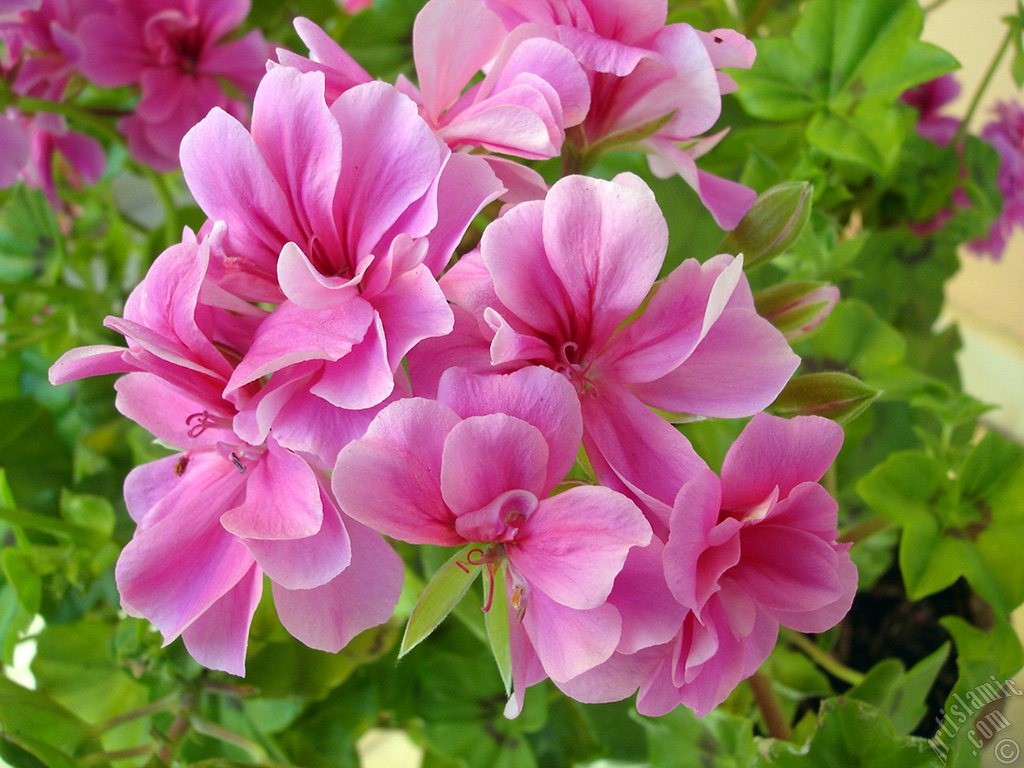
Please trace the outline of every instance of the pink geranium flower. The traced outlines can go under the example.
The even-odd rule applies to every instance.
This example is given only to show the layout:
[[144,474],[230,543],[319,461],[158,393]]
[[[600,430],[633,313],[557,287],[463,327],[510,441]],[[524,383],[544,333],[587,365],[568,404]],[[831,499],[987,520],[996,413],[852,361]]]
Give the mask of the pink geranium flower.
[[[248,628],[266,575],[272,580],[279,617],[292,634],[310,646],[336,652],[361,630],[387,620],[396,604],[404,570],[399,557],[376,535],[343,515],[326,485],[326,475],[273,437],[259,443],[245,442],[231,426],[239,408],[259,389],[255,384],[225,398],[222,394],[238,357],[244,352],[263,313],[206,282],[210,251],[224,235],[221,223],[201,245],[192,237],[164,252],[127,301],[124,318],[108,318],[107,324],[129,340],[128,348],[103,345],[72,350],[55,363],[49,376],[55,384],[93,375],[129,372],[116,383],[118,410],[183,452],[134,469],[125,483],[126,502],[138,529],[118,561],[116,576],[125,611],[151,620],[169,642],[181,635],[193,656],[205,665],[243,675]],[[333,425],[340,432],[348,425],[344,420]]]
[[748,416],[766,407],[777,395],[800,362],[782,335],[756,313],[740,260],[723,254],[702,265],[688,259],[652,292],[667,248],[667,226],[651,192],[638,177],[625,173],[612,182],[576,176],[560,179],[543,201],[521,203],[487,227],[478,254],[463,258],[441,281],[459,311],[453,335],[421,344],[409,358],[416,394],[429,394],[446,365],[465,365],[479,372],[541,365],[559,371],[574,384],[583,407],[587,447],[593,461],[628,462],[630,454],[649,454],[646,444],[664,425],[645,405],[673,413],[725,417]]
[[473,216],[500,192],[501,186],[480,158],[452,154],[420,118],[414,104],[392,87],[375,81],[346,90],[329,109],[325,100],[323,74],[278,67],[268,72],[256,95],[251,133],[225,112],[216,109],[187,135],[182,145],[182,166],[191,191],[210,219],[227,221],[226,236],[216,255],[214,280],[240,295],[279,304],[262,323],[226,385],[230,397],[273,373],[272,382],[251,405],[258,410],[242,434],[251,442],[262,442],[290,395],[281,389],[304,377],[305,391],[336,408],[355,410],[377,406],[394,392],[396,371],[408,350],[422,339],[447,333],[451,326],[451,312],[434,276],[443,268]]
[[[162,172],[177,168],[179,144],[184,134],[215,106],[226,110],[242,119],[248,112],[248,103],[264,71],[269,49],[258,29],[239,39],[223,43],[223,39],[244,21],[251,7],[248,0],[135,0],[118,2],[112,10],[91,15],[82,22],[77,31],[83,47],[81,69],[89,79],[105,88],[136,84],[141,87],[142,98],[133,115],[121,121],[120,128],[127,137],[132,156]],[[223,83],[228,83],[238,95],[225,92]]]
[[981,133],[981,137],[992,144],[1000,155],[1000,164],[997,180],[999,191],[1003,199],[1003,207],[987,236],[967,243],[969,250],[978,255],[987,255],[996,260],[1001,259],[1009,238],[1015,228],[1024,228],[1024,110],[1018,102],[999,102],[994,108],[996,119],[986,124]]
[[577,487],[548,498],[574,463],[581,431],[579,407],[572,386],[556,373],[540,368],[528,368],[503,376],[478,377],[453,368],[442,381],[438,400],[408,399],[388,406],[375,418],[365,436],[342,449],[333,474],[333,488],[346,512],[383,533],[408,542],[459,546],[468,543],[490,544],[483,559],[489,568],[504,567],[510,616],[514,694],[505,713],[517,715],[525,688],[547,675],[558,681],[568,680],[605,661],[614,651],[623,632],[622,615],[607,599],[631,548],[648,545],[652,531],[637,507],[621,494],[601,487]]

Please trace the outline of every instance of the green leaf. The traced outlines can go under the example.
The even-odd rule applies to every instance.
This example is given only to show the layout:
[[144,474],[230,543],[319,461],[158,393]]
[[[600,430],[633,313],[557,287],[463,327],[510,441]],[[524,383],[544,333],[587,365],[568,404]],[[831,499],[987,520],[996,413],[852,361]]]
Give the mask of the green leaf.
[[84,544],[98,544],[109,539],[113,532],[115,524],[115,512],[109,500],[100,496],[73,493],[65,489],[61,493],[60,506],[61,516],[78,530],[90,534]]
[[474,551],[483,554],[483,549],[471,544],[466,546],[450,558],[434,575],[424,589],[411,614],[403,637],[398,657],[403,657],[436,629],[462,598],[480,571],[480,565],[470,563],[468,559]]
[[701,720],[689,708],[679,707],[664,716],[652,719],[635,715],[647,733],[651,768],[702,768],[706,765],[734,768],[749,767],[754,753],[753,724],[750,719],[736,717],[716,708]]
[[[493,568],[493,595],[490,607],[485,616],[487,634],[491,649],[505,688],[506,695],[510,695],[512,690],[512,668],[508,603],[505,585],[505,568]],[[485,590],[489,588],[485,581]]]
[[41,692],[27,690],[0,676],[0,725],[5,733],[19,740],[26,738],[43,742],[65,753],[75,753],[79,750],[98,751],[103,748],[93,736],[91,726]]
[[14,589],[21,607],[30,614],[38,613],[41,604],[42,586],[40,575],[36,569],[32,553],[14,549],[4,549],[0,555],[4,575],[8,582]]
[[946,643],[906,672],[902,662],[895,658],[885,659],[874,666],[866,675],[863,681],[846,692],[846,696],[867,702],[877,707],[889,717],[897,733],[908,734],[913,731],[927,711],[925,700],[938,674],[949,655],[950,645]]
[[936,757],[925,739],[901,736],[895,732],[891,723],[878,708],[853,698],[838,697],[824,701],[819,712],[819,723],[809,744],[799,748],[788,742],[772,740],[763,744],[756,765],[760,768],[816,768],[823,766],[839,766],[849,768],[931,768]]
[[857,492],[876,513],[900,525],[907,526],[933,518],[932,509],[934,500],[949,484],[944,465],[918,451],[904,451],[892,454],[884,463],[876,467],[857,483]]
[[1007,477],[1016,471],[1024,460],[1024,447],[1006,439],[996,433],[988,433],[971,450],[960,469],[956,480],[962,497],[973,499],[986,499],[992,492],[998,492]]

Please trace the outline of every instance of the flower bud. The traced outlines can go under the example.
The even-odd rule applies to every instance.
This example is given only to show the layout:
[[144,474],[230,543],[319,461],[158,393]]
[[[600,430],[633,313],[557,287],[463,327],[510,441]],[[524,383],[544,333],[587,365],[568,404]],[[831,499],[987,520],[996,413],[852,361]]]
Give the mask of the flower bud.
[[761,194],[754,203],[750,210],[733,231],[727,234],[719,247],[719,252],[744,255],[746,267],[765,262],[786,251],[802,233],[811,213],[813,193],[813,185],[808,182],[787,182],[775,186]]
[[828,284],[809,281],[799,281],[779,284],[760,291],[754,297],[755,307],[759,315],[771,322],[789,340],[803,335],[814,329],[828,316],[840,297],[839,288]]
[[796,377],[791,380],[767,410],[779,416],[814,415],[824,416],[839,423],[850,421],[861,413],[881,394],[881,390],[874,389],[853,376],[838,372],[819,372]]

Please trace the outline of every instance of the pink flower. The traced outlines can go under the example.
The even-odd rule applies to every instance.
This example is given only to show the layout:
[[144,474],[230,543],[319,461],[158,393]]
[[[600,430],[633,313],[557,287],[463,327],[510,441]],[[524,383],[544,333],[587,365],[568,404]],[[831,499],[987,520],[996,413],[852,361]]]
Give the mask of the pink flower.
[[900,96],[900,100],[916,109],[920,115],[915,128],[916,132],[941,147],[947,146],[952,140],[961,123],[960,119],[939,114],[943,107],[956,100],[962,88],[953,74],[949,73],[906,91]]
[[404,570],[400,560],[377,535],[344,516],[326,486],[326,475],[273,437],[256,444],[241,439],[231,426],[239,408],[259,389],[255,384],[225,398],[222,394],[237,358],[244,352],[262,312],[207,283],[209,252],[224,235],[223,223],[200,245],[193,236],[163,253],[127,301],[124,318],[108,318],[107,324],[129,339],[128,349],[103,345],[72,350],[55,363],[49,375],[54,384],[97,374],[129,372],[116,383],[118,409],[168,444],[182,448],[185,452],[134,469],[125,483],[126,503],[139,528],[119,559],[116,576],[125,611],[149,619],[169,642],[181,634],[192,656],[205,665],[242,675],[249,627],[265,574],[272,580],[279,617],[292,634],[310,646],[336,652],[361,630],[387,620],[397,601]]
[[856,589],[857,573],[845,545],[836,544],[836,503],[818,481],[833,461],[842,443],[842,428],[821,417],[798,417],[789,421],[760,413],[754,417],[725,456],[720,479],[708,470],[701,471],[680,488],[674,500],[664,558],[666,580],[677,600],[690,611],[677,638],[660,665],[641,687],[637,709],[655,717],[684,702],[702,716],[723,701],[740,680],[755,672],[773,648],[779,624],[804,632],[822,632],[836,624],[848,611]]
[[0,114],[0,145],[4,148],[0,155],[0,189],[11,187],[18,181],[22,170],[28,161],[30,153],[30,141],[22,124],[17,115],[5,114]]
[[702,265],[688,259],[651,293],[664,259],[667,242],[666,224],[650,190],[636,177],[625,173],[612,182],[576,176],[560,179],[543,201],[521,203],[486,228],[479,254],[463,258],[441,281],[446,293],[460,310],[452,336],[426,342],[410,354],[410,371],[417,394],[429,394],[446,365],[463,365],[480,372],[540,365],[559,371],[575,385],[583,407],[586,443],[592,461],[628,461],[631,454],[647,454],[646,442],[667,426],[644,405],[670,412],[731,418],[754,414],[772,402],[800,362],[782,335],[756,313],[740,261],[723,254]]
[[391,87],[375,81],[349,89],[329,109],[325,101],[323,74],[278,67],[268,72],[256,95],[251,133],[228,114],[216,109],[189,133],[182,144],[182,166],[191,191],[209,218],[228,223],[222,246],[215,250],[214,281],[238,295],[279,304],[260,326],[226,385],[228,398],[272,374],[273,381],[252,407],[262,407],[274,392],[276,405],[268,402],[242,436],[256,444],[265,438],[284,399],[289,380],[305,376],[308,393],[337,408],[356,410],[376,406],[392,394],[401,358],[420,340],[449,332],[452,314],[434,276],[444,267],[471,219],[502,189],[482,159],[452,154],[419,117],[414,103]]
[[987,236],[970,242],[967,247],[977,255],[987,255],[996,260],[1001,259],[1010,235],[1016,227],[1024,227],[1024,109],[1016,102],[999,102],[994,108],[997,119],[985,125],[980,136],[992,144],[1000,155],[1000,166],[997,178],[998,187],[1003,199],[1003,208]]
[[590,110],[573,137],[574,152],[595,158],[617,147],[639,145],[647,152],[651,171],[662,178],[679,174],[698,194],[721,227],[731,230],[741,220],[757,196],[753,190],[699,170],[694,161],[715,146],[725,132],[702,139],[694,138],[711,129],[721,113],[721,95],[736,90],[735,82],[720,68],[750,68],[756,54],[752,43],[734,30],[697,31],[687,24],[666,25],[667,4],[658,0],[600,2],[583,0],[537,3],[526,0],[483,0],[484,4],[499,14],[509,30],[526,24],[547,26],[557,32],[558,38],[590,73],[592,85]]
[[510,617],[514,694],[505,713],[517,715],[525,688],[547,675],[558,681],[568,680],[606,660],[617,647],[623,630],[620,612],[607,599],[631,548],[648,545],[652,532],[637,507],[625,497],[603,487],[577,487],[548,498],[574,463],[581,431],[579,407],[572,386],[556,373],[538,368],[528,368],[503,376],[473,376],[455,368],[443,378],[438,400],[408,399],[389,405],[375,418],[365,436],[342,449],[333,474],[333,488],[344,509],[359,521],[403,541],[453,546],[476,543],[490,544],[482,558],[489,570],[504,565]]
[[106,154],[101,144],[93,138],[81,133],[69,130],[63,117],[54,114],[40,113],[31,118],[22,118],[21,122],[27,134],[30,149],[27,161],[21,171],[21,175],[29,187],[43,190],[54,207],[59,208],[62,204],[58,195],[54,176],[55,164],[59,164],[66,181],[75,187],[96,183],[102,175],[106,166]]
[[164,172],[177,168],[179,143],[186,132],[215,106],[243,118],[248,111],[247,102],[224,93],[223,80],[248,100],[264,71],[269,49],[257,29],[239,39],[224,43],[220,41],[243,21],[251,8],[248,0],[136,0],[117,3],[115,9],[87,17],[77,29],[84,48],[80,69],[96,84],[110,88],[138,83],[143,94],[134,114],[119,124],[134,158]]

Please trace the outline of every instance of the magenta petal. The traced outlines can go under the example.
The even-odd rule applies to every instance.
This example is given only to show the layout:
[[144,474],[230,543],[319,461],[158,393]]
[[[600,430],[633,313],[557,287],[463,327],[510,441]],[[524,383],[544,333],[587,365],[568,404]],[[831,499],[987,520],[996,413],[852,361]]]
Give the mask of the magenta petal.
[[458,368],[449,369],[442,378],[438,390],[437,398],[451,407],[462,418],[490,413],[502,413],[517,417],[537,428],[545,438],[549,451],[547,470],[544,488],[550,489],[563,480],[575,463],[582,434],[582,417],[575,389],[564,377],[548,369],[530,365],[507,375],[477,375]]
[[240,677],[245,675],[245,657],[250,625],[262,592],[262,574],[255,563],[236,585],[182,631],[182,638],[189,653],[194,659],[207,668],[221,670]]
[[650,406],[672,412],[731,418],[751,415],[769,405],[781,391],[800,362],[781,333],[753,312],[741,309],[726,309],[690,357],[672,372],[653,382],[631,385],[631,391]]
[[765,414],[758,414],[753,418],[730,448],[722,465],[723,509],[738,509],[757,503],[778,486],[780,497],[786,497],[800,483],[817,481],[825,474],[839,452],[843,439],[843,429],[830,419],[814,416],[797,417],[789,420]]
[[839,580],[841,591],[834,601],[813,609],[790,612],[777,609],[771,611],[772,618],[778,621],[783,625],[801,632],[820,633],[832,628],[847,614],[857,591],[858,575],[856,566],[851,562],[848,552],[840,552],[836,572]]
[[249,466],[246,473],[245,498],[241,504],[225,512],[221,519],[223,527],[238,536],[246,538],[276,540],[300,539],[311,536],[320,530],[324,513],[318,483],[314,474],[306,462],[294,454],[279,447],[274,440],[268,440],[266,451],[259,460]]
[[621,619],[617,610],[607,603],[585,610],[567,608],[539,592],[530,591],[523,624],[545,672],[555,681],[566,681],[595,667],[610,658],[618,642],[621,628]]
[[451,409],[439,402],[415,398],[394,402],[378,414],[362,438],[349,444],[340,452],[332,477],[332,487],[335,495],[346,514],[386,535],[412,543],[460,544],[464,541],[454,530],[454,517],[441,496],[442,456],[445,440],[459,419]]
[[623,495],[602,487],[585,486],[574,488],[544,501],[521,528],[514,543],[506,545],[509,560],[528,582],[532,590],[539,590],[568,608],[586,610],[601,605],[608,597],[616,577],[623,567],[629,549],[634,546],[645,546],[651,541],[651,528],[636,505]]
[[[708,469],[703,469],[680,488],[673,507],[669,536],[664,553],[664,570],[668,585],[679,602],[692,610],[699,610],[718,587],[718,580],[723,568],[714,568],[708,573],[707,562],[702,563],[701,558],[708,550],[708,534],[719,522],[721,490],[719,478]],[[734,565],[739,553],[738,542],[734,542],[727,548],[733,557],[729,565]]]
[[351,550],[349,538],[336,505],[321,486],[321,501],[323,505],[323,522],[318,533],[301,539],[279,540],[243,539],[261,568],[272,581],[288,589],[307,589],[323,585],[339,574],[351,562]]
[[391,617],[398,600],[404,575],[404,566],[401,559],[379,534],[353,520],[345,519],[344,523],[351,540],[351,562],[340,574],[324,585],[306,590],[289,590],[274,582],[273,588],[275,605],[281,622],[291,634],[309,647],[329,652],[337,652],[362,631],[385,622]]
[[16,120],[0,114],[0,146],[4,146],[4,151],[0,156],[0,189],[11,187],[17,182],[21,171],[29,160],[31,147],[29,139],[25,131]]
[[[441,468],[441,490],[446,503],[457,517],[484,508],[507,491],[525,490],[538,497],[543,495],[549,453],[547,443],[537,428],[520,419],[501,413],[467,418],[454,426],[445,440]],[[529,510],[520,510],[523,516]]]
[[571,175],[562,179],[553,186],[544,205],[543,242],[552,268],[565,289],[580,325],[589,328],[589,342],[598,344],[609,338],[618,325],[638,308],[654,283],[663,262],[667,246],[667,226],[653,195],[648,188]]

